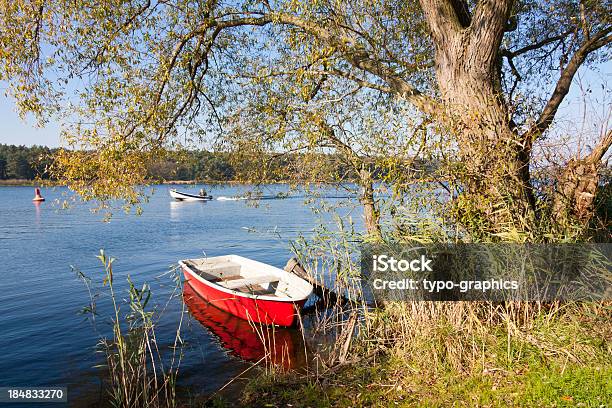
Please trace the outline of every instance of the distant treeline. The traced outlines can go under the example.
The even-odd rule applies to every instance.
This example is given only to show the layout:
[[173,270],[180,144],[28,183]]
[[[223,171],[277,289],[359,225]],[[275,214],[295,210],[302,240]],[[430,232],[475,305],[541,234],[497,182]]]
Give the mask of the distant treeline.
[[[276,155],[265,153],[245,155],[232,154],[224,152],[212,152],[204,150],[183,150],[168,152],[154,160],[147,163],[147,178],[152,181],[249,181],[313,181],[332,182],[357,180],[360,175],[337,154],[319,154],[307,156],[299,153]],[[0,144],[0,180],[33,180],[37,178],[46,180],[51,178],[47,170],[53,161],[53,154],[59,149],[40,146],[30,147]],[[388,170],[371,167],[371,172],[374,179],[384,179]],[[418,161],[410,164],[412,169],[417,167],[427,172],[435,167]]]
[[[233,180],[235,173],[234,168],[230,163],[226,154],[203,151],[189,151],[177,153],[170,153],[165,157],[148,164],[148,178],[156,180],[213,180],[226,181]],[[0,180],[9,180],[13,179],[26,180],[32,180],[36,178],[49,179],[50,177],[46,170],[53,160],[53,154],[58,149],[41,146],[34,146],[30,147],[0,144]]]
[[180,180],[182,181],[199,180],[229,181],[234,180],[235,175],[235,171],[226,153],[220,153],[204,151],[182,151],[180,152],[170,152],[164,157],[150,163],[147,165],[148,178],[154,180]]
[[[229,153],[203,151],[189,151],[169,152],[163,157],[147,164],[148,179],[157,181],[172,180],[189,181],[193,180],[208,181],[243,181],[247,177],[256,177],[261,176],[267,179],[280,181],[287,180],[300,171],[309,172],[313,170],[297,169],[295,163],[303,164],[303,160],[293,155],[278,157],[258,157],[238,163],[234,157],[233,162]],[[53,154],[58,149],[39,146],[30,147],[0,144],[0,180],[32,180],[36,178],[49,179],[50,177],[46,170],[53,160]],[[344,179],[350,179],[355,176],[352,172],[339,162],[335,155],[322,155],[312,167],[317,167],[317,173],[315,177],[321,180],[331,180],[339,176]],[[265,177],[259,172],[265,166]]]
[[29,180],[39,177],[46,179],[48,178],[45,171],[46,167],[51,163],[54,149],[42,146],[36,146],[30,147],[0,144],[0,180],[14,179]]

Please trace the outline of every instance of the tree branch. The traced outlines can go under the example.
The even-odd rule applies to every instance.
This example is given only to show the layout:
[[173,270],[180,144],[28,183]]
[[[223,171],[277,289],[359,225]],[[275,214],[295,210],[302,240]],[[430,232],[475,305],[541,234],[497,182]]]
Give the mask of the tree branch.
[[585,159],[587,162],[591,163],[596,164],[601,161],[604,156],[612,145],[612,129],[610,129],[602,138]]
[[591,52],[603,47],[612,42],[612,35],[608,35],[612,32],[612,26],[591,37],[591,39],[584,42],[576,52],[563,70],[553,92],[538,119],[530,129],[525,133],[523,137],[528,148],[532,145],[535,139],[546,131],[554,119],[560,105],[568,93],[574,77],[576,73]]
[[456,15],[458,20],[462,27],[466,28],[470,26],[472,19],[467,2],[464,0],[450,0],[451,5]]
[[360,78],[348,72],[342,71],[335,68],[330,68],[327,70],[312,70],[306,71],[310,74],[313,74],[325,76],[330,74],[335,76],[344,78],[352,81],[365,88],[368,88],[380,91],[386,93],[393,93],[391,88],[373,83]]
[[461,31],[464,27],[460,18],[453,4],[459,2],[448,0],[420,0],[421,7],[423,11],[433,38],[436,43],[440,44],[452,37]]
[[530,51],[536,50],[556,41],[558,41],[564,38],[572,32],[571,30],[556,36],[546,38],[538,42],[529,45],[514,51],[506,50],[507,49],[502,50],[502,55],[512,58],[521,55]]
[[354,43],[352,38],[335,33],[328,27],[322,27],[312,22],[290,14],[274,12],[256,17],[245,17],[209,22],[203,26],[203,32],[214,26],[216,30],[242,26],[262,26],[272,23],[290,25],[300,28],[331,46],[341,51],[345,60],[350,63],[353,67],[358,68],[378,77],[388,84],[393,93],[403,98],[426,114],[435,114],[441,111],[435,99],[421,93],[394,71],[370,55],[363,46]]
[[481,64],[485,67],[493,66],[497,61],[500,44],[506,30],[507,25],[514,0],[480,0],[477,5],[469,28],[470,32],[470,37],[469,54],[475,61],[475,63]]

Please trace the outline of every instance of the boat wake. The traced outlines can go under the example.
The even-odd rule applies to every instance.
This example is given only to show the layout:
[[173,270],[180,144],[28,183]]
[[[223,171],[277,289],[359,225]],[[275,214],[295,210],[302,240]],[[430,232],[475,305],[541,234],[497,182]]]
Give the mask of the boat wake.
[[[302,198],[307,197],[302,195],[264,195],[260,196],[254,195],[256,196],[241,196],[237,197],[227,196],[220,196],[215,199],[222,201],[228,201],[251,200],[255,200],[253,201],[262,200],[278,200],[292,198]],[[345,195],[331,195],[327,196],[320,196],[317,198],[326,199],[352,199],[356,198],[355,196]]]
[[223,201],[231,201],[246,200],[249,198],[245,197],[231,197],[221,196],[216,198],[218,199],[216,200]]

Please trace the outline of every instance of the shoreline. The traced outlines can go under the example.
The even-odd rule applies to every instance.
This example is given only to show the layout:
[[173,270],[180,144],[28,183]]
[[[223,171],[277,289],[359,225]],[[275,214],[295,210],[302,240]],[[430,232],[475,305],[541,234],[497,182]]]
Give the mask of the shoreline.
[[[66,184],[46,180],[40,181],[36,180],[16,179],[9,179],[5,180],[0,180],[0,187],[7,186],[30,186],[53,187],[66,186]],[[169,180],[167,181],[156,181],[148,183],[148,185],[187,185],[210,184],[225,184],[240,185],[253,184],[251,183],[236,181],[222,181],[210,180],[206,181],[194,180]],[[269,184],[285,184],[285,182],[274,182]]]
[[[147,184],[152,186],[157,185],[195,185],[202,184],[217,185],[221,184],[236,185],[253,185],[258,184],[253,182],[231,180],[227,181],[221,180],[168,180],[164,181],[161,180],[147,183]],[[66,184],[59,183],[48,180],[44,180],[8,179],[6,180],[0,180],[0,187],[16,187],[20,186],[25,187],[65,187]],[[278,184],[291,184],[291,181],[270,181],[263,183],[258,183],[263,185]],[[330,185],[343,184],[338,182],[312,181],[311,184],[325,184]],[[354,183],[354,181],[344,181],[350,183]]]
[[34,186],[40,184],[35,181],[36,180],[16,179],[9,179],[5,180],[0,180],[0,187],[5,186]]

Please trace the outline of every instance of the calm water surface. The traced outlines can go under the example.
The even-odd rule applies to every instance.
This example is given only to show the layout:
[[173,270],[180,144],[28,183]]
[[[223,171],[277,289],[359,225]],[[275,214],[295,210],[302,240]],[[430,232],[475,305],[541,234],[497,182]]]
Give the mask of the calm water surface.
[[[100,385],[105,371],[94,366],[103,362],[103,356],[95,352],[98,335],[110,333],[104,317],[98,318],[95,327],[78,312],[89,302],[87,291],[71,269],[72,264],[99,283],[104,276],[96,256],[101,248],[115,258],[115,281],[124,283],[128,273],[138,286],[146,281],[151,284],[154,298],[160,308],[164,306],[174,287],[168,271],[180,258],[237,254],[282,267],[290,256],[289,242],[301,233],[308,234],[321,221],[300,198],[260,201],[258,206],[247,205],[244,201],[172,202],[167,191],[172,186],[159,186],[141,216],[116,212],[109,223],[102,222],[101,214],[92,214],[87,205],[77,205],[63,211],[54,202],[68,192],[65,188],[45,189],[43,193],[47,201],[39,205],[32,204],[33,189],[29,187],[0,187],[0,351],[0,386],[67,386],[70,406],[95,406],[101,397]],[[260,356],[256,340],[244,332],[244,325],[209,308],[197,299],[189,301],[183,333],[187,346],[180,373],[180,384],[201,393],[210,393],[241,372]],[[176,327],[184,308],[182,298],[178,295],[168,305],[158,328],[158,341],[162,348],[172,344]],[[234,196],[246,189],[241,187],[205,186],[214,196]],[[283,186],[268,186],[263,194],[274,194],[287,189]],[[296,337],[290,332],[282,332],[283,341]],[[100,310],[101,316],[110,311],[101,300]],[[181,189],[197,192],[200,186]],[[353,219],[359,219],[359,213],[352,213]],[[357,210],[345,209],[344,215]]]

